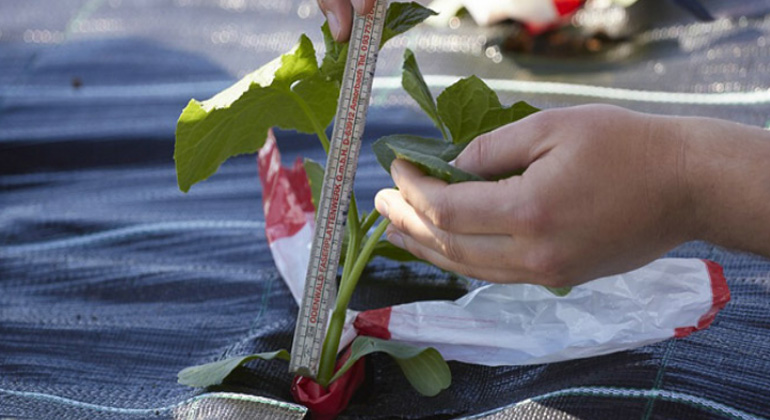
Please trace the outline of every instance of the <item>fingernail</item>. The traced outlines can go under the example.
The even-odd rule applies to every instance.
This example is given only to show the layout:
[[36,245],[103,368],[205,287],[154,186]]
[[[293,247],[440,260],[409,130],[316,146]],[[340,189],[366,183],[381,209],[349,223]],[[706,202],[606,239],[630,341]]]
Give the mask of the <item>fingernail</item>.
[[365,1],[363,0],[352,0],[352,4],[355,11],[360,14],[363,14],[364,9],[365,5]]
[[389,209],[388,204],[386,200],[379,197],[379,195],[375,197],[375,207],[377,210],[383,217],[388,218],[389,214],[388,213]]
[[387,234],[387,238],[389,242],[395,246],[400,248],[404,248],[404,242],[403,237],[398,233],[394,232]]
[[453,160],[448,162],[449,165],[454,167],[455,165],[456,167],[456,159]]
[[326,12],[326,18],[328,22],[330,31],[335,39],[338,39],[340,32],[340,25],[338,20],[332,11]]

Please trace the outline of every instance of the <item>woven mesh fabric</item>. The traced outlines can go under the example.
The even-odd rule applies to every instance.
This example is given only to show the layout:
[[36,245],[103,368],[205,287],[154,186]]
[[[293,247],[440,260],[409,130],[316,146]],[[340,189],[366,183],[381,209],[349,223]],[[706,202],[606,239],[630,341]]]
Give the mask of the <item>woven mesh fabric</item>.
[[[265,418],[264,406],[237,395],[257,395],[290,402],[290,377],[283,362],[251,363],[224,389],[227,403],[195,399],[207,393],[177,385],[174,377],[181,368],[230,356],[289,347],[297,308],[274,267],[266,242],[254,157],[238,157],[226,163],[216,175],[184,195],[176,188],[172,158],[174,121],[190,97],[205,98],[287,49],[307,30],[317,42],[320,21],[314,1],[242,0],[59,0],[24,0],[0,4],[0,417],[40,419]],[[770,261],[701,243],[688,243],[671,252],[672,256],[708,258],[723,265],[733,298],[708,331],[618,354],[549,365],[491,368],[452,363],[453,387],[434,398],[425,399],[412,392],[396,365],[383,355],[370,358],[366,388],[357,395],[343,419],[541,418],[545,419],[662,418],[758,418],[770,415]],[[770,102],[751,99],[770,88],[770,5],[764,0],[703,1],[720,20],[697,25],[678,9],[659,3],[647,11],[662,17],[614,56],[588,60],[541,57],[488,57],[486,46],[500,33],[465,25],[456,30],[421,28],[396,41],[383,52],[355,188],[362,208],[369,209],[375,192],[390,182],[369,151],[372,140],[390,133],[432,134],[430,122],[416,113],[408,97],[391,87],[398,79],[402,47],[413,48],[430,83],[438,90],[446,76],[477,75],[496,82],[504,103],[522,99],[546,107],[601,101],[656,113],[711,116],[764,126],[770,118]],[[421,299],[454,299],[471,286],[430,267],[376,261],[366,272],[352,305],[359,310]],[[315,139],[292,133],[277,133],[287,163],[299,155],[323,160]],[[711,104],[698,93],[738,93],[731,103]],[[590,86],[619,88],[619,98]],[[532,82],[523,86],[501,83],[510,80]],[[562,94],[571,85],[577,95]],[[298,413],[284,406],[287,417]]]

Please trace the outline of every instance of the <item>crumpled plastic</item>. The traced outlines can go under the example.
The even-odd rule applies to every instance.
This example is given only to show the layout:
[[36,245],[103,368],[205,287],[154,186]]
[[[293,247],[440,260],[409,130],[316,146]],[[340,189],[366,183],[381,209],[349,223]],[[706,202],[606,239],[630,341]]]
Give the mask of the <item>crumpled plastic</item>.
[[623,274],[601,278],[574,288],[567,296],[559,297],[540,286],[524,284],[514,285],[493,284],[481,287],[454,301],[434,301],[418,302],[365,312],[358,315],[355,326],[360,334],[436,348],[446,359],[490,366],[541,364],[595,356],[634,348],[675,337],[684,337],[697,330],[708,327],[718,311],[729,301],[729,292],[721,268],[717,264],[696,259],[669,259],[657,260],[642,268]]

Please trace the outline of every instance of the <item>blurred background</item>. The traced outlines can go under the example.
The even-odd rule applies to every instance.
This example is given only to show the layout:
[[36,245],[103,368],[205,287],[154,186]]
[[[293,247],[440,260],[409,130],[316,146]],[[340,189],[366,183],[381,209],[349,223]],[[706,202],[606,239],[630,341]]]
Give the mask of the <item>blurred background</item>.
[[[291,48],[303,32],[309,34],[320,54],[322,17],[314,0],[0,0],[0,418],[170,418],[201,392],[176,385],[176,373],[183,367],[234,355],[289,347],[297,309],[274,267],[267,245],[254,155],[229,160],[215,176],[183,195],[176,187],[173,159],[174,126],[189,98],[205,99]],[[360,207],[370,210],[375,192],[391,183],[367,146],[381,135],[396,133],[433,134],[436,129],[399,87],[403,48],[412,48],[434,95],[458,78],[475,74],[489,82],[506,105],[522,99],[542,108],[600,102],[656,113],[711,116],[763,127],[770,126],[770,4],[769,0],[635,1],[590,0],[558,21],[533,23],[524,18],[493,14],[483,8],[496,2],[446,0],[430,4],[445,13],[390,42],[380,56],[356,184]],[[709,329],[688,338],[594,359],[543,366],[488,368],[452,364],[454,387],[428,402],[410,391],[394,363],[380,358],[371,371],[370,393],[353,402],[346,418],[452,418],[476,414],[560,390],[591,386],[611,386],[683,392],[734,408],[746,419],[767,413],[767,321],[770,317],[770,269],[767,261],[695,242],[678,248],[670,255],[712,259],[723,265],[734,299]],[[470,286],[430,267],[398,265],[379,261],[367,272],[352,307],[373,308],[419,299],[449,299],[461,296]],[[664,401],[562,395],[549,405],[571,415],[600,418],[723,418],[713,409]],[[235,390],[289,401],[290,379],[283,364],[252,364]],[[311,136],[279,131],[278,136],[287,164],[300,155],[323,161],[322,150]]]
[[[6,156],[19,152],[7,149],[16,141],[53,141],[90,138],[170,138],[181,107],[191,98],[204,99],[292,47],[302,32],[309,34],[320,52],[323,45],[318,28],[324,20],[313,0],[3,0],[0,12],[0,136]],[[767,98],[770,68],[770,7],[766,0],[725,1],[721,0],[688,1],[654,0],[626,1],[592,0],[547,32],[532,36],[521,22],[503,21],[481,28],[475,20],[492,20],[479,5],[476,19],[462,7],[462,1],[439,1],[432,5],[448,12],[386,45],[378,65],[373,104],[378,108],[397,111],[416,106],[399,88],[401,57],[404,46],[412,49],[434,90],[448,85],[447,76],[479,75],[495,87],[506,104],[523,98],[545,108],[593,101],[610,102],[647,111],[660,112],[659,100],[668,100],[664,113],[692,114],[722,117],[756,125],[765,125],[770,109]],[[705,104],[694,94],[735,93],[720,105]],[[715,20],[704,21],[678,3],[700,3]],[[679,96],[607,91],[595,87],[685,94]],[[23,171],[25,159],[2,162],[5,170]],[[764,100],[753,104],[751,93],[758,92]]]

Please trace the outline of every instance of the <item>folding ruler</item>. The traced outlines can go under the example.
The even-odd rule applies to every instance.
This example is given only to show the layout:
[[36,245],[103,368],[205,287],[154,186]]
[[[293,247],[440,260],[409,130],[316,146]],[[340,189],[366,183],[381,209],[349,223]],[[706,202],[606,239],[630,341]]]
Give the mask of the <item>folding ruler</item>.
[[330,309],[335,302],[337,273],[345,224],[355,176],[380,42],[383,32],[387,0],[377,0],[372,11],[366,17],[355,14],[334,126],[316,218],[316,222],[304,291],[294,335],[289,370],[302,376],[315,378],[318,372],[323,343],[325,339]]

